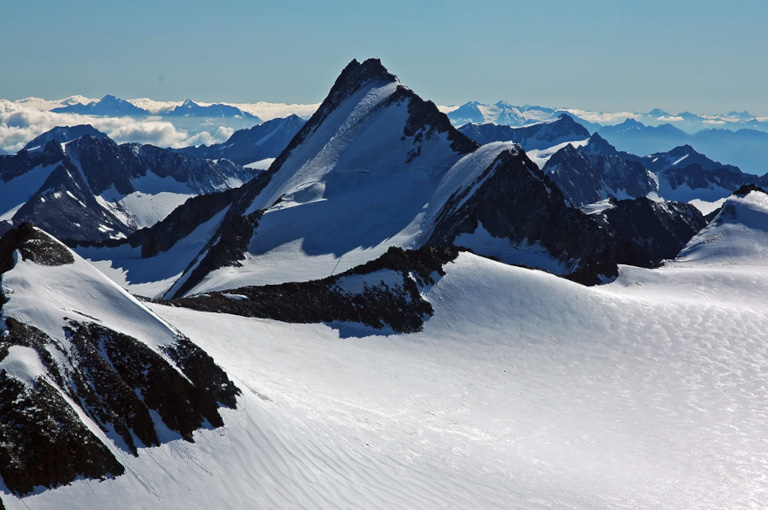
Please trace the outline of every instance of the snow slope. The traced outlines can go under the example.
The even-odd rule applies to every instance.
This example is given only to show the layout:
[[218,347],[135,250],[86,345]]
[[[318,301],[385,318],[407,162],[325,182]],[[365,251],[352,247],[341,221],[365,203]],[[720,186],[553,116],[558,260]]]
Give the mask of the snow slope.
[[[584,287],[545,273],[505,265],[465,253],[446,267],[446,276],[422,291],[436,309],[421,333],[394,335],[351,324],[297,325],[151,305],[154,311],[210,352],[245,391],[237,411],[224,410],[225,428],[195,433],[195,445],[176,441],[124,460],[130,473],[106,482],[84,481],[17,501],[4,495],[8,508],[39,508],[123,506],[187,508],[191,506],[295,508],[763,508],[767,488],[768,451],[764,430],[768,397],[768,351],[763,340],[768,321],[768,259],[749,244],[765,243],[763,227],[768,216],[768,199],[760,193],[728,199],[736,214],[713,224],[689,244],[687,255],[656,270],[625,267],[616,282],[600,287]],[[747,246],[720,258],[718,246]]]
[[114,247],[78,247],[77,252],[110,279],[133,294],[153,298],[160,298],[201,251],[214,233],[226,213],[226,209],[218,213],[195,229],[188,235],[178,241],[169,249],[151,257],[142,257],[140,246],[134,248],[127,244]]
[[[294,325],[156,306],[152,308],[211,353],[246,391],[240,411],[226,411],[224,430],[195,433],[196,445],[170,443],[131,460],[128,475],[102,483],[85,481],[25,499],[23,503],[40,509],[75,504],[97,507],[127,498],[137,507],[181,508],[214,503],[219,507],[364,508],[762,508],[767,487],[768,449],[764,437],[768,352],[761,339],[768,324],[768,270],[765,266],[710,275],[710,267],[693,264],[652,270],[628,269],[614,284],[590,289],[542,272],[512,267],[463,253],[434,286],[423,291],[437,310],[420,334],[388,335],[352,324]],[[10,509],[21,504],[5,498]],[[700,292],[712,284],[718,291]]]
[[[94,321],[139,340],[152,347],[160,354],[160,346],[169,344],[175,341],[177,334],[169,325],[85,260],[74,254],[74,263],[61,265],[46,265],[22,259],[16,252],[16,266],[2,275],[2,290],[8,301],[2,305],[2,317],[11,317],[23,323],[33,325],[54,339],[65,340],[66,336],[63,328],[67,318],[77,321]],[[44,234],[53,243],[60,243]],[[62,244],[60,249],[69,252]]]

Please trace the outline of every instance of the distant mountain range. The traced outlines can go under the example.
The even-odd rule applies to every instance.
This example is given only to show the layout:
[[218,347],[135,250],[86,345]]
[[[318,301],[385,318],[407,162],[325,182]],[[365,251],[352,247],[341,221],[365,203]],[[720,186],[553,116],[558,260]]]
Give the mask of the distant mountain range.
[[[716,159],[736,165],[748,172],[760,174],[768,171],[768,121],[759,119],[746,112],[733,112],[718,116],[704,116],[685,112],[675,116],[657,108],[643,114],[632,114],[619,124],[611,124],[591,122],[579,117],[575,110],[557,109],[526,105],[521,107],[511,105],[503,100],[491,106],[472,101],[465,104],[447,114],[453,124],[459,127],[468,124],[494,124],[501,126],[521,127],[545,121],[550,121],[566,113],[592,133],[598,132],[619,150],[641,155],[667,151],[677,146],[688,144],[700,152],[705,153]],[[508,139],[500,134],[485,139]],[[599,118],[600,114],[582,113]]]
[[207,106],[202,106],[187,98],[182,105],[178,106],[167,112],[162,114],[173,117],[177,116],[196,117],[229,117],[250,119],[256,122],[261,122],[261,119],[253,115],[233,106],[222,104],[214,104]]
[[531,105],[515,106],[503,100],[493,104],[483,104],[476,101],[470,101],[452,110],[447,114],[453,125],[459,126],[469,123],[481,124],[488,123],[518,127],[541,121],[551,120],[564,113],[570,113],[579,122],[593,132],[603,127],[616,124],[628,119],[635,120],[649,126],[658,126],[664,124],[670,124],[688,133],[693,133],[703,130],[717,128],[734,130],[743,129],[752,129],[768,132],[768,119],[755,117],[748,112],[731,112],[720,115],[699,115],[688,112],[672,114],[658,108],[645,113],[630,112],[618,114],[595,112],[566,108],[551,108]]
[[587,144],[576,148],[568,145],[553,154],[543,167],[544,172],[554,181],[574,204],[581,206],[607,199],[637,198],[653,194],[666,200],[687,202],[693,200],[714,202],[724,198],[743,185],[753,184],[761,186],[768,184],[768,176],[760,176],[744,172],[736,166],[719,163],[698,152],[689,145],[676,147],[669,151],[661,152],[642,157],[626,152],[618,151],[597,133],[589,139]]
[[150,115],[150,112],[134,105],[128,101],[108,94],[101,99],[87,104],[78,103],[52,109],[51,111],[55,113],[69,113],[85,115],[112,116],[145,116]]
[[202,106],[187,98],[182,104],[171,109],[153,113],[148,110],[136,106],[131,102],[108,94],[101,99],[87,104],[78,103],[52,109],[53,113],[70,113],[86,115],[107,116],[128,116],[139,117],[157,115],[172,117],[231,118],[239,118],[246,119],[256,122],[262,122],[258,117],[231,105],[219,104],[213,104],[206,106]]
[[641,155],[668,151],[677,146],[686,145],[717,160],[724,161],[737,166],[749,172],[760,174],[768,172],[768,132],[751,129],[742,129],[735,131],[724,129],[709,129],[689,134],[670,124],[664,124],[654,127],[645,125],[633,119],[628,119],[619,125],[602,127],[598,132],[619,150]]

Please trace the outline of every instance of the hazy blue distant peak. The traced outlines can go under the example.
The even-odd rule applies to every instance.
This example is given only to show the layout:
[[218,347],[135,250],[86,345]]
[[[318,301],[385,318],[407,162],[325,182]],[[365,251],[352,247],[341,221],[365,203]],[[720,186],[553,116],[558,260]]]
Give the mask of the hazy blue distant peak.
[[106,94],[102,99],[86,104],[78,103],[50,110],[55,113],[71,113],[88,115],[109,116],[148,116],[150,112],[134,105],[126,100],[118,98],[110,94]]
[[743,120],[750,120],[754,118],[754,116],[749,113],[749,112],[745,110],[741,112],[734,111],[728,112],[727,116],[732,116],[737,117]]
[[655,108],[646,114],[648,115],[658,117],[669,117],[670,115],[669,113],[665,111],[658,108]]
[[260,119],[236,107],[218,103],[207,106],[202,106],[192,100],[187,98],[182,104],[165,113],[165,115],[170,116],[199,117],[217,117],[234,118],[238,117],[250,119],[254,119],[260,122]]

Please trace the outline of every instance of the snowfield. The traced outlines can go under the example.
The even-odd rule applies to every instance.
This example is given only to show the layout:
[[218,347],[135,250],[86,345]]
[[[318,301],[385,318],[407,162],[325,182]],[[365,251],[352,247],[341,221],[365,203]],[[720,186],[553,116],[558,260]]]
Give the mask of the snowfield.
[[3,495],[8,508],[114,507],[333,508],[763,508],[768,497],[768,347],[764,340],[768,325],[768,259],[762,251],[729,248],[763,240],[764,231],[755,227],[768,218],[768,197],[752,193],[743,198],[730,198],[731,212],[692,240],[682,258],[654,271],[623,266],[617,281],[600,287],[584,287],[540,271],[512,267],[464,252],[446,267],[446,275],[422,292],[436,309],[421,333],[397,335],[349,324],[296,325],[153,305],[152,310],[210,353],[244,391],[238,411],[223,410],[226,427],[195,433],[195,445],[179,441],[141,451],[139,458],[121,458],[129,473],[113,481],[82,481],[18,501]]

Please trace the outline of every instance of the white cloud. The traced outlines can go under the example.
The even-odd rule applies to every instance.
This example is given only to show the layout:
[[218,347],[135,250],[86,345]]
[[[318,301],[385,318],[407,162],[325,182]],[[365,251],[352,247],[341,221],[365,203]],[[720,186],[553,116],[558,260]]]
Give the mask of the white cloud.
[[[145,143],[160,146],[180,147],[204,144],[209,145],[225,141],[236,130],[230,125],[218,125],[209,119],[196,126],[187,119],[176,122],[158,117],[139,119],[128,117],[104,117],[50,112],[53,108],[80,103],[86,104],[96,100],[82,96],[76,95],[63,99],[53,100],[31,97],[15,101],[0,99],[0,152],[15,153],[35,137],[55,127],[88,124],[105,133],[119,143],[130,142]],[[226,103],[253,114],[265,121],[294,114],[304,117],[311,116],[320,104],[293,104],[258,102],[254,103]],[[159,114],[181,104],[183,101],[158,101],[147,98],[129,99],[130,102],[155,114]],[[203,107],[212,103],[199,102]]]
[[163,147],[168,146],[177,147],[187,145],[183,142],[189,138],[187,131],[179,130],[169,122],[151,118],[147,120],[137,121],[132,118],[108,118],[98,119],[92,125],[105,133],[118,143],[131,142],[154,145]]
[[680,116],[668,115],[670,116],[660,116],[657,121],[664,122],[682,122],[686,119]]
[[629,118],[636,119],[641,115],[633,112],[616,112],[610,113],[600,112],[596,112],[585,110],[569,108],[564,110],[576,116],[589,122],[593,122],[605,125],[618,124]]
[[57,126],[72,126],[82,124],[89,124],[108,135],[118,143],[129,142],[145,143],[160,146],[182,147],[204,143],[208,145],[225,141],[235,130],[225,126],[211,126],[204,131],[194,132],[176,127],[170,122],[159,117],[151,117],[144,119],[136,119],[128,117],[101,117],[72,114],[53,113],[39,108],[45,101],[30,99],[17,102],[0,99],[0,150],[11,154],[17,152],[28,142],[37,136]]

